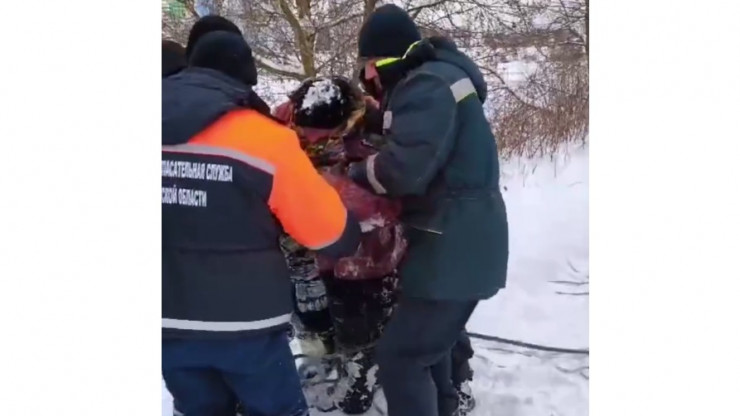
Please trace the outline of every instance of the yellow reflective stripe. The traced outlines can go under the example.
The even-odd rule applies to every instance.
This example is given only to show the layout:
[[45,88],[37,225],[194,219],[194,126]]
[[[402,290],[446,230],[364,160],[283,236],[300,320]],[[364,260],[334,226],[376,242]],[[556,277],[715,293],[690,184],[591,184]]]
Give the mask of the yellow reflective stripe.
[[387,58],[380,60],[376,61],[375,64],[376,68],[379,67],[390,64],[397,61],[401,59],[402,58],[396,58],[390,57],[392,58]]
[[419,41],[417,41],[411,44],[403,56],[403,58],[406,58],[413,48],[421,42],[421,40]]
[[409,47],[405,53],[402,58],[394,57],[387,58],[376,61],[375,64],[376,68],[379,67],[390,64],[399,60],[406,58],[407,56],[415,46],[419,44],[422,41],[417,41],[413,43],[409,46]]

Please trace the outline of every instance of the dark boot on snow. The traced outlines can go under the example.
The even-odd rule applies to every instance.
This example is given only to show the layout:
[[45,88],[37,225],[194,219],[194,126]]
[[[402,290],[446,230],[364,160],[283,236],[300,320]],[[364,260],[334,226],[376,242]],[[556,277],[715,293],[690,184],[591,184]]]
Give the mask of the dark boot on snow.
[[366,350],[354,354],[345,364],[345,368],[348,385],[348,388],[342,398],[338,401],[337,405],[345,414],[352,415],[358,415],[366,413],[372,406],[375,391],[378,384],[376,376],[377,368],[374,364],[371,352]]
[[474,352],[469,338],[466,334],[462,334],[452,349],[452,381],[458,397],[458,404],[457,409],[453,416],[464,416],[470,413],[474,408],[476,404],[469,383],[473,377],[473,371],[470,365],[470,360],[473,356]]
[[465,416],[469,414],[476,406],[476,402],[471,389],[468,382],[464,382],[459,388],[457,386],[456,388],[458,395],[458,407],[453,416]]

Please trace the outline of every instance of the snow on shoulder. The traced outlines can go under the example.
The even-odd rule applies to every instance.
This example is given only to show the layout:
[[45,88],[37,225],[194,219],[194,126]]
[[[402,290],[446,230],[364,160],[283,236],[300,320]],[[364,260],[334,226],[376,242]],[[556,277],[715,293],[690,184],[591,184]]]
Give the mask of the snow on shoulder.
[[306,93],[301,106],[301,110],[308,110],[309,113],[318,106],[329,104],[332,100],[338,99],[340,102],[344,102],[339,86],[334,83],[331,79],[324,78],[313,82]]

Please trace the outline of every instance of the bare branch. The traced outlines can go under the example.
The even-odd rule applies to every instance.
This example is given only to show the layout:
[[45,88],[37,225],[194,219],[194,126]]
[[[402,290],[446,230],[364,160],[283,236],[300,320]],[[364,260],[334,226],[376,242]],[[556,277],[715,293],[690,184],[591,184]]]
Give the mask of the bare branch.
[[279,9],[286,20],[297,35],[303,35],[303,30],[297,17],[293,13],[289,5],[286,0],[274,0]]
[[[574,141],[585,143],[588,136],[588,100],[589,0],[431,0],[406,0],[394,2],[407,10],[425,35],[437,34],[451,38],[481,69],[489,86],[489,94],[484,106],[495,135],[501,157],[546,155],[557,149],[561,143]],[[196,14],[195,5],[207,4],[210,11],[219,13],[241,26],[255,54],[258,66],[267,74],[297,80],[322,72],[349,76],[358,74],[359,65],[351,48],[355,46],[358,30],[378,4],[385,3],[378,0],[177,0],[180,13],[163,15],[162,35],[180,41],[185,38]],[[502,68],[502,63],[522,62],[521,73]],[[585,283],[562,283],[573,288],[589,288]],[[573,276],[582,274],[578,269],[569,271]]]
[[422,11],[425,9],[432,8],[442,4],[446,3],[451,0],[438,0],[438,1],[431,3],[414,7],[411,8],[407,10],[407,13],[413,18],[411,19],[416,19],[420,13]]
[[254,59],[257,66],[273,74],[299,80],[299,81],[304,79],[305,75],[300,73],[286,70],[278,67],[269,63],[265,60],[254,54]]
[[350,21],[364,16],[364,12],[360,13],[351,14],[317,26],[317,31],[325,30],[345,23]]
[[571,369],[564,368],[560,366],[556,366],[557,369],[562,372],[569,374],[577,373],[589,369],[588,365],[584,366],[581,366]]
[[346,54],[346,53],[355,46],[350,42],[345,42],[343,47],[339,49],[331,56],[322,63],[315,69],[317,73],[321,72],[326,66],[339,57]]
[[376,7],[377,3],[377,0],[365,0],[365,2],[363,14],[363,23],[362,21],[363,25],[367,19],[372,12]]
[[567,263],[569,267],[573,272],[577,273],[579,272],[573,264],[569,258],[567,261]]
[[493,76],[499,80],[501,84],[501,88],[505,90],[508,93],[514,98],[522,104],[528,107],[538,110],[546,110],[546,109],[536,105],[523,98],[507,85],[506,81],[503,78],[498,72],[489,68],[485,68],[489,74]]
[[587,373],[589,370],[589,365],[577,367],[573,369],[567,369],[557,365],[556,364],[555,368],[560,371],[566,374],[577,374],[587,380],[589,379],[589,377]]
[[293,31],[295,36],[295,40],[299,51],[305,75],[308,76],[314,76],[316,72],[313,54],[313,43],[309,39],[297,17],[295,16],[286,0],[274,0],[282,12],[285,19],[289,24]]
[[551,280],[550,283],[560,284],[578,286],[587,285],[590,283],[586,281],[585,282],[569,281],[559,280]]

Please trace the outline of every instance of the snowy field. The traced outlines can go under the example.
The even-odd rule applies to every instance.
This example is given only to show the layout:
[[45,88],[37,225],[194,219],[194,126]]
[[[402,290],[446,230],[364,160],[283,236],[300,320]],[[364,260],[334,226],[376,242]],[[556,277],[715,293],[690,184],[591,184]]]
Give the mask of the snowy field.
[[[572,147],[557,158],[537,161],[515,161],[502,167],[510,231],[510,251],[508,287],[492,299],[479,305],[468,325],[468,330],[527,342],[572,349],[588,348],[588,295],[588,267],[588,148]],[[588,415],[588,356],[551,353],[519,348],[485,341],[475,343],[477,351],[473,364],[476,371],[473,387],[479,405],[471,416],[584,416]]]
[[[557,157],[540,160],[513,160],[502,165],[502,178],[510,228],[510,253],[508,287],[492,299],[481,303],[468,324],[469,331],[561,348],[588,348],[588,295],[588,258],[588,148],[572,146]],[[489,341],[473,340],[476,351],[472,364],[476,373],[472,386],[478,405],[470,416],[588,416],[588,356],[546,352]],[[171,397],[163,385],[162,416],[172,416]],[[378,408],[385,408],[381,392],[376,399]],[[311,415],[340,416],[341,412],[326,414],[316,412]],[[375,409],[368,412],[368,416],[382,415]]]

